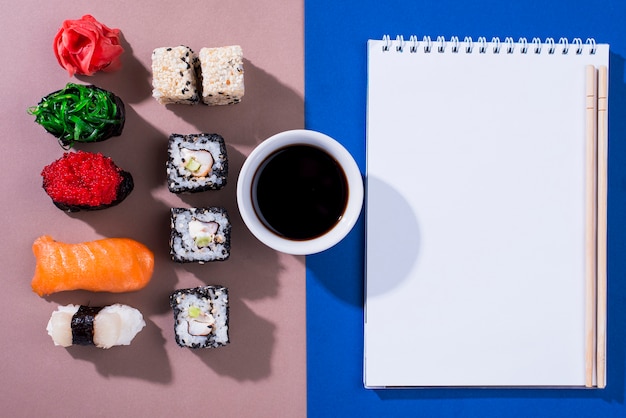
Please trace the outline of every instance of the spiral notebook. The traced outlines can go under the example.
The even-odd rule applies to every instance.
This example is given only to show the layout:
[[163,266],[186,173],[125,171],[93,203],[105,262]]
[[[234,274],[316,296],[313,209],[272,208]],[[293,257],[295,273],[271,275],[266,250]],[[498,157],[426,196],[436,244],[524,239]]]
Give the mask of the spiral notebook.
[[610,46],[590,40],[493,39],[400,37],[368,41],[366,250],[364,385],[369,388],[404,387],[604,387],[606,380],[606,231],[607,79]]

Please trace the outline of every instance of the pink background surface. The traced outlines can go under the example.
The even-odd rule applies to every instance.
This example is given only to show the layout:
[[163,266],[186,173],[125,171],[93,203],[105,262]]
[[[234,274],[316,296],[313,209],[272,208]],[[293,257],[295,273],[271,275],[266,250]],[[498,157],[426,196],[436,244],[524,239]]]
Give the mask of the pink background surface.
[[[7,416],[297,416],[306,415],[305,258],[279,254],[265,247],[250,234],[238,213],[235,194],[237,175],[246,155],[262,140],[280,131],[304,127],[303,2],[286,0],[140,2],[112,1],[88,2],[13,0],[4,4],[0,19],[4,31],[0,43],[6,54],[0,80],[0,118],[2,129],[2,248],[0,265],[3,269],[0,314],[2,341],[0,369],[0,405]],[[47,94],[62,87],[69,81],[92,83],[118,94],[128,107],[124,133],[103,143],[82,145],[75,148],[102,153],[133,174],[136,190],[119,206],[102,211],[67,214],[55,208],[41,187],[40,170],[63,154],[55,138],[45,132],[25,110]],[[155,252],[155,273],[150,284],[139,292],[118,294],[72,291],[39,298],[29,287],[36,263],[30,247],[36,237],[45,234],[64,242],[86,241],[103,237],[125,236],[146,243]],[[197,51],[203,46],[241,45],[244,52],[246,93],[241,104],[225,107],[159,105],[151,96],[150,54],[155,47],[184,44]],[[102,350],[92,347],[55,347],[44,329],[56,306],[70,303],[97,306],[125,302],[143,312],[147,325],[130,346]],[[185,196],[169,194],[165,184],[165,166],[168,134],[173,133],[217,132],[226,139],[230,165],[229,183],[224,190]],[[121,71],[71,79],[53,56],[51,42],[63,19],[77,19],[88,12],[108,26],[121,29],[126,50]],[[230,346],[194,351],[176,346],[168,297],[174,289],[217,283],[230,288]],[[178,265],[169,259],[169,207],[219,205],[229,210],[233,226],[231,258],[226,262],[201,265]]]

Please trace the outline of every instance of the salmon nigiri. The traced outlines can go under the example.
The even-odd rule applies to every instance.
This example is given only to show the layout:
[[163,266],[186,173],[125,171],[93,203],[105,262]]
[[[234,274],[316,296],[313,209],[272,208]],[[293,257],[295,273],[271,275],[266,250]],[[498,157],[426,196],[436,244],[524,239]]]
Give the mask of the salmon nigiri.
[[133,291],[141,289],[147,285],[151,278],[154,267],[154,255],[145,245],[132,239],[124,238],[107,238],[93,241],[74,244],[69,244],[56,241],[51,236],[41,236],[35,240],[32,248],[37,262],[34,276],[31,283],[33,291],[41,296],[68,290],[87,290],[97,292],[112,292],[116,293]]

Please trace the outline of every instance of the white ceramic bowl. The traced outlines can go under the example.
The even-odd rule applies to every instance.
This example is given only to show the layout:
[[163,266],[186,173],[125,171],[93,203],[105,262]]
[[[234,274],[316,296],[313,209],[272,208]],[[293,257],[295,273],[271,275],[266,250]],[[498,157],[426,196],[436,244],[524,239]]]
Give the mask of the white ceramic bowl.
[[[338,142],[332,138],[319,132],[308,130],[291,130],[279,133],[265,140],[254,149],[244,162],[237,181],[237,200],[240,213],[245,223],[254,236],[266,245],[274,249],[288,254],[301,255],[314,254],[330,248],[342,240],[351,230],[358,219],[362,208],[364,192],[362,176],[355,161],[349,152]],[[343,170],[348,184],[348,197],[345,211],[333,228],[322,235],[308,240],[292,240],[281,236],[266,227],[256,214],[254,207],[252,188],[254,184],[254,178],[258,168],[266,159],[276,151],[290,145],[307,145],[314,146],[323,150],[337,161]]]

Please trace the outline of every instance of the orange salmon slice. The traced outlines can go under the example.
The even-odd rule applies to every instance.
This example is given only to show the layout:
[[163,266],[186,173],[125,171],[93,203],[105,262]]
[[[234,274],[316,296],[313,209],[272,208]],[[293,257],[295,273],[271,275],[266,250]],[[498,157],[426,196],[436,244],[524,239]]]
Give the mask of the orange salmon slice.
[[36,268],[31,284],[33,291],[39,295],[43,296],[62,291],[73,290],[85,290],[97,292],[110,292],[117,293],[134,291],[144,288],[149,282],[152,276],[154,268],[154,254],[143,243],[127,238],[106,238],[93,241],[71,244],[55,241],[52,237],[45,235],[35,239],[32,247],[36,260]]

